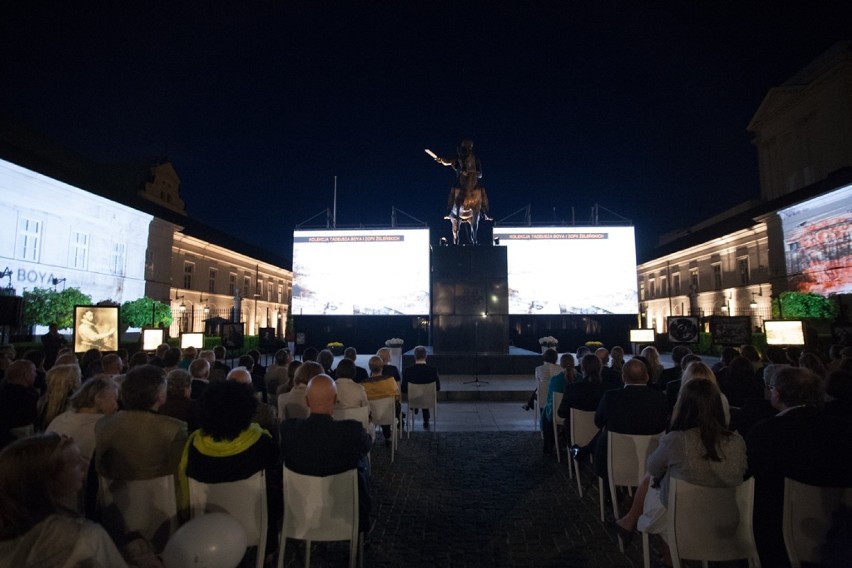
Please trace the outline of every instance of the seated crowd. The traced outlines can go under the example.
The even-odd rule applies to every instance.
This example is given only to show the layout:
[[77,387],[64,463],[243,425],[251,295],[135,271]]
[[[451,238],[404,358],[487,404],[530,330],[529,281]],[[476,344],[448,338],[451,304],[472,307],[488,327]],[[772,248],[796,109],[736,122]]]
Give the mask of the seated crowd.
[[[59,348],[51,367],[44,369],[44,356],[10,357],[9,365],[3,365],[0,392],[0,553],[0,566],[89,566],[156,565],[164,543],[144,542],[108,520],[98,501],[99,483],[144,480],[173,476],[178,519],[189,519],[189,479],[208,484],[237,481],[265,471],[269,526],[265,561],[271,562],[276,550],[283,512],[282,465],[300,474],[324,476],[358,468],[361,530],[370,529],[370,486],[367,459],[376,431],[353,420],[333,420],[332,415],[338,409],[369,407],[370,401],[387,396],[394,400],[398,419],[402,390],[398,368],[390,364],[390,352],[383,348],[369,360],[370,373],[356,365],[357,352],[350,347],[335,369],[331,351],[307,349],[301,361],[295,361],[287,349],[276,351],[268,368],[262,365],[260,352],[252,351],[240,357],[232,369],[222,347],[211,350],[177,349],[163,344],[154,353],[102,354],[93,349],[79,358],[67,348]],[[437,370],[425,364],[426,349],[416,349],[416,363],[405,376],[412,383],[438,382]],[[423,411],[424,427],[428,428],[429,414]]]
[[[816,486],[852,487],[852,392],[852,347],[832,346],[827,364],[814,352],[770,347],[764,359],[751,344],[738,349],[726,347],[718,364],[711,368],[684,346],[677,346],[672,353],[673,367],[665,368],[655,347],[649,346],[625,363],[619,355],[620,373],[606,375],[608,351],[604,348],[582,354],[577,370],[567,371],[555,366],[556,352],[545,351],[544,364],[537,369],[536,379],[549,381],[547,400],[542,406],[541,417],[545,454],[553,451],[555,440],[552,432],[553,392],[564,393],[556,415],[567,420],[572,409],[595,412],[594,421],[600,431],[588,446],[569,448],[573,456],[581,461],[592,456],[595,474],[607,478],[607,432],[635,435],[662,435],[659,445],[647,458],[647,475],[638,488],[626,515],[616,520],[615,529],[624,539],[630,539],[635,529],[664,536],[669,479],[673,477],[699,485],[714,487],[737,486],[752,475],[755,479],[754,536],[763,566],[788,566],[781,525],[785,477]],[[565,448],[571,433],[566,430],[560,446]],[[671,565],[667,546],[662,562]]]

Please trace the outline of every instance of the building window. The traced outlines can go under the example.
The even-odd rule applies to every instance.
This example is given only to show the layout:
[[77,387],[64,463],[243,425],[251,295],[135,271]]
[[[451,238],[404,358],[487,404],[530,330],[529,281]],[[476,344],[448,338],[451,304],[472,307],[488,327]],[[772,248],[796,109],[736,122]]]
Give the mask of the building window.
[[278,286],[278,290],[277,303],[283,303],[283,284],[279,284]]
[[674,273],[672,276],[672,286],[674,295],[681,295],[681,288],[680,273]]
[[274,288],[273,283],[271,280],[267,282],[267,301],[272,302],[273,298],[273,294]]
[[668,281],[666,276],[660,276],[660,293],[662,297],[667,297],[668,295]]
[[236,295],[237,275],[236,273],[229,273],[229,282],[228,293],[232,296]]
[[693,291],[698,292],[699,290],[699,275],[698,268],[691,268],[690,271],[690,286]]
[[722,272],[720,263],[712,264],[714,289],[717,290],[722,290]]
[[652,279],[649,279],[649,296],[650,298],[654,298],[656,294],[656,281],[654,278],[650,278]]
[[215,293],[216,289],[216,282],[217,270],[214,268],[210,268],[208,272],[208,293]]
[[262,298],[263,294],[263,281],[259,279],[256,282],[256,294],[255,294],[258,298]]
[[250,297],[251,293],[251,280],[250,276],[246,275],[245,277],[244,275],[244,281],[243,292],[242,297],[246,298]]
[[184,262],[184,268],[183,289],[192,289],[192,278],[194,270],[194,264],[189,262]]
[[87,233],[73,232],[71,237],[70,258],[69,264],[72,268],[84,270],[87,268],[89,241],[89,236]]
[[40,261],[40,247],[42,228],[42,223],[41,221],[20,217],[18,224],[18,245],[16,249],[18,259],[36,262]]
[[750,280],[749,271],[749,261],[748,257],[742,257],[737,260],[738,265],[738,269],[739,279],[741,285],[745,285],[749,284]]
[[126,260],[126,243],[113,243],[110,264],[110,272],[115,275],[124,276],[125,274]]
[[645,296],[645,282],[640,280],[639,285],[639,293],[640,301],[644,301],[646,299]]

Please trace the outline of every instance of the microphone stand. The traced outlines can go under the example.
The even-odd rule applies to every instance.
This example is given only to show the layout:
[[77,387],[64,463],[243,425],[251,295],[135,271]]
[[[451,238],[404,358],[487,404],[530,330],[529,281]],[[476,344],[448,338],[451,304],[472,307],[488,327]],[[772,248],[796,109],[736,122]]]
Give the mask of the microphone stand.
[[462,384],[473,384],[478,387],[489,384],[489,382],[479,380],[479,371],[478,361],[479,357],[478,342],[478,321],[475,321],[475,331],[474,354],[474,380],[465,382]]

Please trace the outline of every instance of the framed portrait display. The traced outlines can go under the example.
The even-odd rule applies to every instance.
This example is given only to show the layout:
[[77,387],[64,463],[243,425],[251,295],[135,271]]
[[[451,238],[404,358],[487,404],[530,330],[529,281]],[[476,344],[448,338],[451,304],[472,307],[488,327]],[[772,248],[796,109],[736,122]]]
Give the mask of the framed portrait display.
[[94,348],[104,352],[117,350],[119,338],[119,308],[115,306],[74,306],[74,339],[73,343],[75,353],[81,353]]
[[238,349],[243,347],[244,339],[244,323],[238,322],[228,322],[221,325],[221,344],[228,349]]
[[667,324],[669,341],[673,343],[697,343],[699,336],[699,317],[671,316],[667,318]]
[[750,316],[733,316],[729,317],[721,316],[713,316],[710,320],[710,328],[713,343],[718,345],[733,346],[737,346],[751,343],[751,320]]
[[804,346],[806,343],[804,326],[802,320],[764,320],[764,327],[768,345],[793,346]]
[[142,351],[155,351],[159,345],[165,342],[165,329],[159,328],[142,329]]
[[181,349],[185,349],[189,347],[194,347],[197,349],[203,349],[204,335],[202,332],[182,332],[180,336],[180,345]]
[[655,340],[655,330],[652,328],[640,328],[636,329],[631,329],[629,335],[629,341],[632,343],[645,343],[652,344]]

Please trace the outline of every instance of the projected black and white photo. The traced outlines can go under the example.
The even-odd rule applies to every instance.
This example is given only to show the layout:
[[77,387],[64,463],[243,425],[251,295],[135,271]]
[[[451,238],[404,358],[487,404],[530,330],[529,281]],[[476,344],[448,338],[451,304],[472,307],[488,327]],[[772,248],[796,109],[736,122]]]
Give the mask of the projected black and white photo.
[[[638,312],[635,241],[633,227],[552,227],[494,228],[493,237],[499,238],[500,246],[507,246],[509,298],[509,313],[513,315],[596,314],[634,314]],[[594,270],[580,270],[585,257]]]
[[74,306],[74,351],[78,353],[94,349],[101,351],[113,351],[117,349],[119,336],[118,326],[119,316],[119,308],[111,306]]
[[378,230],[327,230],[294,232],[292,314],[297,315],[428,315],[429,309],[429,229],[382,229]]

